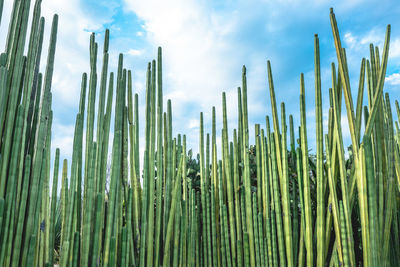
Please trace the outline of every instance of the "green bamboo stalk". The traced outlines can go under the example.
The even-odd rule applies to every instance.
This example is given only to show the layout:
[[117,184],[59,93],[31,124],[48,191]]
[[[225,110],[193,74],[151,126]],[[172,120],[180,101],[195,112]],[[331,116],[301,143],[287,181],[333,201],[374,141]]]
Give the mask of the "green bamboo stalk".
[[183,163],[183,157],[181,157],[177,174],[175,178],[174,187],[172,194],[171,206],[170,213],[171,214],[169,218],[168,219],[167,234],[166,235],[163,260],[163,264],[169,266],[170,252],[169,253],[172,234],[172,229],[174,221],[175,216],[175,210],[177,207],[178,197],[178,193],[179,185],[181,184],[181,180]]
[[68,166],[67,159],[63,159],[62,175],[61,196],[61,231],[60,244],[62,245],[64,242],[64,238],[66,230],[65,224],[67,215],[68,192],[68,178],[67,180]]
[[323,155],[324,154],[323,147],[323,130],[322,107],[321,84],[320,61],[320,57],[319,40],[318,35],[315,35],[314,40],[314,52],[315,74],[315,96],[316,130],[316,134],[317,152],[316,154],[317,160],[317,215],[316,230],[318,238],[317,239],[317,266],[321,267],[324,266],[325,258],[325,247],[324,249],[325,241],[325,228],[324,230],[325,222],[325,201],[324,186]]
[[146,118],[145,133],[145,145],[143,173],[143,189],[141,213],[141,217],[140,224],[141,222],[140,243],[140,256],[139,260],[140,266],[145,266],[146,253],[147,245],[146,247],[147,235],[147,225],[149,194],[149,187],[150,177],[149,173],[150,141],[151,127],[150,129],[151,121],[151,63],[148,63],[146,79],[146,110],[145,114]]
[[222,228],[224,235],[225,243],[225,247],[226,257],[227,267],[231,267],[231,266],[236,263],[233,261],[232,263],[231,251],[229,241],[229,234],[227,214],[227,208],[225,204],[224,203],[221,207],[221,211],[223,222],[224,227]]
[[111,245],[110,248],[110,257],[109,266],[115,266],[116,264],[116,237],[114,236],[112,236],[110,240]]
[[256,159],[256,169],[257,181],[256,179],[257,185],[257,205],[260,209],[261,211],[262,207],[262,188],[263,190],[262,183],[262,177],[261,172],[262,174],[261,157],[261,153],[260,134],[260,126],[259,124],[255,124],[255,139]]
[[[77,175],[77,180],[76,184],[74,188],[77,192],[76,213],[77,211],[77,229],[81,230],[82,206],[82,165],[83,159],[82,155],[83,147],[83,136],[84,120],[85,106],[86,96],[87,78],[87,74],[83,72],[81,86],[81,91],[79,108],[79,112],[80,116],[78,121],[77,119],[76,136],[74,136],[74,147],[77,147],[73,151],[73,155],[76,159],[71,166],[71,172],[77,172],[76,177]],[[75,242],[72,239],[71,242]]]
[[[338,260],[342,263],[343,261],[342,242],[340,232],[340,219],[338,203],[337,195],[336,190],[336,180],[335,182],[333,176],[335,165],[331,160],[330,153],[326,153],[326,163],[328,171],[328,181],[329,185],[330,197],[329,210],[333,215],[335,236],[336,240],[336,244]],[[327,134],[325,140],[326,151],[331,151],[329,141]],[[334,142],[336,144],[336,137]],[[336,151],[336,149],[333,150]]]
[[243,102],[242,119],[243,117],[242,138],[243,143],[242,146],[242,155],[244,163],[244,182],[245,194],[246,216],[246,222],[247,226],[246,229],[248,233],[249,242],[250,263],[252,267],[256,266],[255,255],[254,240],[252,215],[251,194],[250,173],[249,158],[248,151],[249,147],[248,124],[247,94],[247,90],[246,69],[243,65],[242,72],[243,96],[242,104]]
[[264,136],[264,132],[262,128],[261,133],[261,137],[262,135],[261,141],[262,163],[262,169],[263,191],[264,192],[263,197],[263,208],[264,222],[266,235],[266,239],[265,246],[267,249],[266,257],[268,261],[266,259],[266,265],[272,266],[272,258],[273,260],[272,251],[271,228],[270,223],[271,225],[270,204],[270,192],[268,182],[269,173],[268,172],[268,162],[269,162],[268,158],[267,153],[269,154],[267,142]]
[[179,249],[179,253],[180,265],[182,266],[186,266],[187,264],[187,238],[188,234],[187,227],[188,222],[187,213],[187,200],[182,200],[182,204],[181,209],[182,213],[181,226],[180,224],[181,233],[179,242],[180,246]]
[[125,267],[128,261],[129,261],[126,256],[128,252],[126,251],[128,251],[127,246],[128,248],[127,234],[127,230],[126,226],[122,228],[122,237],[121,260],[121,265],[119,266],[123,266]]
[[[350,131],[355,158],[359,157],[358,156],[359,143],[357,140],[355,124],[355,118],[352,100],[350,84],[349,77],[346,66],[345,58],[341,44],[339,33],[335,16],[331,7],[330,13],[330,17],[333,35],[335,43],[336,52],[340,71],[340,77],[343,85],[343,89],[345,100]],[[346,204],[343,205],[346,206]]]
[[385,221],[383,235],[383,248],[382,255],[385,262],[384,263],[385,266],[390,266],[389,261],[389,243],[391,232],[391,226],[393,218],[394,196],[394,169],[393,165],[394,159],[393,145],[394,141],[393,130],[393,122],[391,110],[390,101],[388,93],[385,93],[385,108],[388,124],[388,150],[387,154],[388,160],[387,188],[386,203]]
[[33,266],[35,248],[36,240],[36,235],[31,235],[29,239],[29,246],[27,250],[28,250],[27,255],[27,259],[26,261],[29,266]]
[[263,221],[262,214],[263,213],[259,212],[257,218],[258,216],[258,224],[259,240],[260,252],[261,262],[262,266],[265,266],[267,263],[267,259],[264,246],[264,241],[265,239],[263,231]]
[[104,163],[100,162],[102,155],[104,135],[105,134],[104,129],[105,118],[104,114],[106,105],[106,90],[107,86],[108,66],[109,56],[108,52],[109,46],[109,31],[107,28],[104,35],[103,56],[101,75],[100,82],[100,87],[98,105],[97,116],[97,120],[96,139],[98,144],[96,154],[97,162],[95,172],[95,192],[99,192],[101,189],[101,181],[100,179],[101,167]]
[[211,192],[214,192],[214,199],[212,196],[211,199],[215,204],[211,206],[213,216],[212,217],[212,223],[216,226],[212,226],[213,232],[213,241],[215,240],[216,244],[214,251],[217,250],[217,266],[221,266],[221,249],[220,251],[221,244],[220,231],[221,231],[220,224],[219,209],[220,211],[219,198],[219,175],[217,164],[218,166],[217,155],[216,140],[215,126],[215,108],[213,108],[213,128],[212,132],[213,138],[212,136],[213,150],[212,165],[213,169],[212,170],[214,183],[211,187]]
[[74,242],[70,242],[71,238],[72,226],[74,220],[73,216],[75,209],[75,203],[77,195],[76,191],[75,190],[71,197],[67,197],[71,200],[70,201],[67,207],[67,218],[65,228],[64,240],[62,246],[60,262],[60,266],[63,267],[68,266],[68,262],[70,261],[70,253],[72,256],[72,250],[70,251],[70,244]]
[[148,228],[147,245],[148,249],[147,258],[147,266],[153,266],[154,248],[154,243],[153,245],[154,237],[154,198],[155,184],[154,180],[155,176],[154,166],[155,158],[155,151],[156,121],[155,97],[156,93],[156,81],[155,60],[153,60],[152,63],[150,94],[151,94],[150,104],[151,120],[148,122],[151,123],[150,129],[150,136],[149,171],[149,186],[148,209]]
[[270,61],[268,60],[267,62],[268,76],[270,95],[271,100],[271,104],[273,123],[276,142],[275,145],[276,145],[277,161],[278,177],[282,177],[282,167],[281,158],[282,154],[280,145],[281,143],[279,125],[275,95],[272,73]]
[[[242,215],[241,222],[242,220],[243,234],[243,248],[244,266],[248,266],[250,265],[249,244],[247,229],[246,222],[245,212],[242,212],[241,215]],[[241,201],[241,210],[242,210],[246,211],[245,206],[245,196],[244,187],[242,187],[240,191],[241,195],[240,199]],[[247,236],[247,239],[245,239],[245,232]]]
[[233,263],[236,263],[236,230],[235,217],[234,206],[233,187],[231,173],[232,168],[231,163],[229,158],[228,143],[229,143],[228,136],[227,114],[226,105],[226,96],[224,91],[222,95],[223,117],[223,126],[222,141],[224,160],[223,159],[226,180],[227,182],[227,197],[229,213],[229,219],[230,239],[230,243],[232,259]]
[[[157,71],[157,193],[156,212],[155,247],[155,255],[154,264],[157,265],[159,264],[160,252],[161,232],[162,206],[163,182],[164,177],[163,175],[164,171],[163,162],[163,152],[164,154],[163,145],[163,123],[163,103],[162,99],[163,95],[162,88],[162,52],[161,47],[158,48]],[[184,187],[183,194],[184,200],[186,196],[185,186]],[[186,181],[184,179],[184,185]]]
[[276,221],[277,235],[279,250],[279,258],[280,266],[286,266],[286,259],[285,250],[284,235],[282,223],[282,214],[279,188],[278,181],[277,161],[276,158],[277,157],[275,149],[275,136],[271,132],[270,141],[271,148],[272,168],[272,180],[273,184],[274,204],[275,217]]
[[379,107],[379,102],[381,101],[385,76],[386,76],[386,70],[389,50],[390,36],[391,29],[390,25],[388,25],[386,31],[385,41],[384,46],[384,51],[382,57],[383,57],[382,62],[382,66],[380,69],[378,78],[374,94],[373,102],[372,107],[370,111],[370,115],[365,128],[365,134],[363,135],[369,135],[371,132],[373,123]]
[[129,247],[128,252],[129,255],[127,264],[130,266],[135,264],[135,250],[134,237],[132,227],[133,229],[132,225],[133,219],[132,221],[133,207],[133,189],[129,187],[128,194],[128,201],[127,216],[126,223],[128,238],[128,243]]
[[348,250],[348,246],[347,242],[348,238],[345,236],[347,235],[346,230],[346,226],[344,214],[344,210],[342,201],[340,201],[339,204],[341,227],[341,238],[343,241],[343,266],[351,266],[349,251]]
[[300,103],[301,125],[301,144],[303,172],[302,177],[304,194],[303,192],[304,202],[305,224],[305,240],[307,255],[307,266],[313,266],[313,250],[312,227],[312,221],[311,206],[310,193],[309,176],[308,153],[306,123],[305,95],[304,76],[305,75],[301,74],[300,79]]
[[105,236],[104,243],[104,247],[103,264],[106,265],[111,264],[112,262],[110,257],[114,254],[112,238],[116,238],[112,234],[114,231],[115,225],[114,221],[115,213],[115,207],[116,203],[115,202],[116,197],[115,195],[119,192],[116,192],[118,180],[118,176],[116,176],[120,174],[120,169],[121,165],[119,159],[121,152],[121,132],[117,131],[114,136],[113,147],[113,154],[111,174],[110,185],[110,189],[108,202],[107,215],[106,219],[107,219]]
[[73,253],[72,251],[73,256],[71,265],[74,266],[79,266],[79,261],[78,263],[79,255],[79,249],[80,237],[79,232],[75,232],[74,234],[73,245]]
[[54,171],[53,178],[51,202],[50,215],[50,220],[49,225],[50,231],[49,238],[50,244],[49,242],[47,261],[48,262],[53,266],[54,252],[55,230],[55,224],[54,226],[56,214],[57,193],[58,183],[59,161],[60,151],[57,147],[56,151],[54,163]]
[[[215,192],[215,188],[214,184],[211,184],[211,197],[210,195],[211,201],[211,219],[212,247],[212,260],[213,266],[217,266],[219,265],[219,261],[217,255],[217,250],[219,253],[219,250],[217,244],[217,240],[219,240],[217,235],[216,226],[217,222],[216,221],[216,207]],[[213,154],[213,158],[216,157]],[[188,255],[190,255],[189,252]]]
[[208,223],[206,219],[206,189],[205,173],[204,144],[204,131],[203,114],[201,111],[200,116],[200,120],[199,147],[199,151],[200,159],[199,157],[200,173],[200,185],[201,195],[202,219],[203,223],[202,232],[202,237],[204,241],[202,242],[204,254],[204,259],[203,259],[206,266],[208,265],[207,262],[208,258],[207,256],[208,250],[207,227]]
[[194,257],[195,251],[195,237],[194,239],[195,233],[195,218],[194,220],[195,215],[194,208],[195,210],[194,192],[195,191],[190,189],[189,192],[189,203],[190,201],[189,208],[190,217],[189,224],[189,238],[188,257],[188,263],[189,267],[194,265],[195,255]]
[[16,195],[17,166],[18,154],[20,151],[22,128],[22,118],[24,110],[23,106],[19,105],[18,108],[18,112],[16,115],[17,120],[15,126],[15,134],[14,145],[12,149],[11,156],[10,165],[9,180],[7,186],[5,198],[4,225],[4,229],[1,240],[2,240],[1,245],[0,263],[5,266],[9,265],[10,257],[9,253],[11,253],[11,247],[14,230],[14,213],[16,209],[15,197]]
[[[375,183],[374,170],[372,148],[371,139],[364,135],[363,142],[365,154],[365,161],[367,181],[368,193],[368,198],[369,218],[377,218],[378,215],[377,210],[376,181]],[[378,227],[376,219],[371,219],[369,225],[370,249],[368,253],[370,257],[369,261],[371,266],[378,266],[378,257],[379,253],[378,242]]]
[[257,207],[257,198],[255,193],[252,193],[252,197],[253,203],[252,201],[253,209],[253,215],[254,229],[255,241],[256,259],[256,263],[258,266],[262,266],[264,264],[262,264],[260,252],[261,252],[260,247],[260,243],[258,227],[258,221],[257,216],[258,212]]
[[92,232],[96,233],[93,236],[93,248],[91,257],[92,257],[91,263],[95,266],[100,263],[100,259],[99,254],[100,248],[101,248],[99,243],[100,237],[100,233],[99,235],[100,230],[102,217],[101,218],[102,212],[103,199],[101,193],[97,193],[95,199],[95,218],[94,231]]
[[[177,267],[179,262],[178,253],[180,248],[179,244],[181,232],[180,230],[181,222],[181,215],[182,217],[181,210],[181,195],[180,188],[178,188],[178,201],[176,211],[174,215],[175,216],[174,227],[174,234],[173,241],[174,245],[173,250],[173,262],[172,266]],[[179,182],[179,187],[181,187],[181,185]]]
[[287,154],[287,133],[286,116],[285,107],[284,103],[281,103],[281,112],[282,134],[281,144],[282,158],[281,164],[282,169],[281,184],[281,198],[283,214],[283,219],[282,217],[284,228],[285,243],[287,262],[286,260],[288,266],[293,266],[293,252],[292,229],[292,225],[290,208],[289,183],[289,174]]
[[[298,183],[298,179],[294,177],[292,177],[292,193],[291,197],[293,202],[292,206],[293,228],[293,263],[296,267],[298,260],[298,250],[299,238],[299,234],[298,209],[298,198],[297,194],[296,185],[294,184]],[[292,168],[296,170],[296,159],[295,138],[294,131],[293,116],[289,114],[290,143],[290,153],[292,161]]]
[[360,166],[359,173],[357,181],[358,194],[359,200],[359,204],[360,216],[362,235],[363,257],[363,263],[368,267],[370,263],[369,253],[370,249],[369,248],[369,229],[368,210],[368,206],[366,176],[366,169],[367,167],[365,163],[366,162],[365,157],[364,146],[365,145],[361,144],[360,149]]
[[99,182],[98,188],[99,190],[98,192],[102,194],[104,199],[105,193],[105,184],[107,168],[108,147],[109,145],[109,136],[111,117],[111,113],[113,98],[114,73],[112,71],[110,74],[108,86],[107,99],[106,110],[104,115],[103,130],[103,135],[100,145],[102,146],[101,150],[101,154],[100,156],[102,164],[100,164],[100,170],[98,182]]
[[[92,154],[92,145],[94,137],[94,129],[95,107],[96,95],[97,73],[97,54],[98,46],[95,40],[95,35],[96,34],[92,33],[90,39],[90,67],[88,101],[87,109],[86,126],[85,162],[84,169],[84,185],[83,199],[84,203],[87,203],[88,195],[87,191],[89,187],[89,180],[88,182],[89,176],[90,166],[91,160],[95,155]],[[86,209],[87,206],[82,204],[81,201],[80,191],[78,188],[81,188],[81,181],[79,178],[80,173],[78,171],[78,181],[77,185],[78,196],[77,203],[78,221],[77,230],[82,232],[82,239],[85,240],[85,236],[88,235],[83,228],[81,229],[81,221],[80,216],[82,213],[82,221],[85,221],[88,215]],[[83,245],[81,249],[83,255],[85,254],[84,250],[86,249]],[[88,256],[89,255],[84,255],[83,261],[86,261]],[[84,208],[85,209],[81,210],[82,205]],[[79,155],[82,154],[78,151]]]
[[[26,212],[28,194],[29,180],[31,169],[31,156],[28,154],[25,159],[25,164],[24,179],[22,191],[22,195],[20,200],[20,204],[18,218],[17,227],[15,236],[14,247],[12,262],[12,266],[18,266],[20,260],[21,250],[22,252],[21,246],[23,238],[22,237],[22,232],[24,227],[25,217],[25,210]],[[4,199],[0,199],[0,225],[2,225],[4,214]]]
[[140,239],[139,227],[140,211],[139,196],[140,184],[136,169],[137,167],[137,162],[139,161],[139,157],[138,152],[136,155],[136,146],[140,145],[138,144],[135,136],[136,132],[135,128],[140,126],[138,124],[138,119],[136,116],[138,116],[138,97],[136,93],[135,97],[135,121],[134,123],[133,111],[132,88],[132,84],[130,72],[128,72],[128,110],[129,130],[130,152],[130,170],[131,186],[133,190],[133,208],[133,233],[134,233],[133,237],[136,243]]
[[354,259],[353,238],[351,226],[350,215],[350,206],[349,199],[352,199],[349,196],[347,181],[344,158],[344,152],[342,134],[341,125],[339,115],[339,109],[336,90],[334,90],[333,97],[334,108],[335,130],[335,138],[337,139],[339,168],[341,186],[342,194],[343,210],[346,226],[346,237],[348,238],[347,242],[349,258],[352,267],[354,265]]
[[267,149],[268,151],[268,158],[269,182],[268,180],[269,185],[270,205],[271,209],[270,213],[271,217],[271,225],[270,223],[271,228],[272,250],[272,258],[273,266],[278,266],[278,247],[276,235],[276,231],[275,206],[275,202],[273,181],[272,152],[272,145],[270,127],[269,118],[267,115],[266,120],[266,132],[267,138],[266,143],[268,147]]
[[357,98],[356,115],[356,122],[357,136],[357,140],[361,139],[360,138],[361,127],[362,113],[362,106],[364,90],[365,72],[365,58],[363,58],[361,64],[360,76],[359,83]]
[[233,143],[234,148],[233,155],[233,171],[234,189],[235,213],[237,240],[237,264],[239,267],[243,265],[243,252],[242,245],[243,241],[242,237],[242,233],[241,212],[242,214],[240,203],[240,183],[239,178],[240,180],[239,173],[239,147],[237,133],[235,128],[234,130],[233,135],[234,145]]
[[93,224],[92,220],[94,209],[93,209],[95,193],[96,189],[96,183],[94,175],[95,171],[96,152],[97,146],[96,142],[92,142],[92,146],[90,154],[91,155],[89,167],[88,171],[87,186],[86,185],[87,190],[86,203],[84,203],[85,211],[85,215],[83,222],[83,231],[84,235],[82,235],[82,250],[81,262],[83,266],[89,266],[90,262],[90,243],[92,234],[94,227],[91,225]]
[[182,241],[182,255],[182,261],[184,266],[186,266],[188,261],[188,248],[189,239],[188,241],[189,235],[189,230],[188,232],[189,224],[189,205],[188,194],[187,161],[187,148],[186,135],[183,135],[183,139],[182,152],[181,157],[183,157],[184,163],[182,171],[183,178],[182,188],[183,196],[182,195],[183,200],[182,208],[183,218],[183,223],[182,230],[183,228]]
[[[206,201],[206,210],[205,208],[206,216],[206,220],[207,244],[207,260],[211,265],[212,261],[212,249],[211,244],[212,246],[211,229],[211,217],[210,213],[211,209],[210,207],[211,203],[210,198],[210,186],[211,182],[210,173],[210,136],[207,132],[206,139],[206,146],[205,167],[204,171],[205,177],[205,185],[206,193],[205,197]],[[181,153],[178,149],[178,153],[181,154]],[[184,166],[186,165],[185,163]]]
[[164,209],[164,219],[163,226],[164,240],[165,240],[167,232],[166,233],[168,222],[170,206],[171,184],[173,179],[172,168],[172,113],[171,102],[172,101],[168,100],[167,105],[167,113],[165,122],[165,133],[164,133],[166,144],[164,144],[165,150],[165,168],[166,172],[165,181],[165,186]]

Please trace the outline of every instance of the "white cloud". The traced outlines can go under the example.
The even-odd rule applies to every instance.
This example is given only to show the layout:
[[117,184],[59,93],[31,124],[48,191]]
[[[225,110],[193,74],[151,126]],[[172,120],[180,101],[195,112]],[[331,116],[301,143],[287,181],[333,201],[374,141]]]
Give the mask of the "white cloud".
[[[385,29],[383,28],[373,28],[373,29],[361,35],[358,34],[353,32],[346,32],[343,37],[344,42],[346,46],[346,48],[351,49],[355,51],[364,51],[369,48],[369,46],[371,43],[381,48],[383,47],[385,35]],[[392,42],[390,43],[393,43],[393,39]]]
[[348,32],[344,34],[344,40],[345,44],[349,47],[353,47],[352,48],[356,45],[357,42],[356,37],[350,32]]
[[190,119],[187,124],[189,129],[198,129],[200,125],[200,121],[196,119]]
[[127,54],[133,56],[139,56],[143,54],[143,51],[135,49],[131,49],[127,51]]
[[389,83],[391,85],[399,85],[400,83],[400,73],[394,73],[390,75],[385,78],[385,82]]
[[230,84],[225,81],[232,81],[229,76],[232,69],[232,58],[229,54],[234,46],[229,41],[229,35],[233,31],[236,20],[235,16],[229,20],[224,19],[217,14],[207,9],[207,7],[196,1],[190,1],[176,0],[167,2],[161,1],[131,1],[125,0],[128,9],[134,12],[138,17],[144,21],[144,28],[149,41],[154,47],[163,46],[164,79],[167,85],[165,92],[167,98],[172,98],[174,110],[183,108],[184,102],[196,101],[203,110],[219,103],[220,96],[219,91],[234,88],[234,84]]
[[389,54],[391,58],[400,58],[400,38],[395,38],[397,39],[392,40],[390,44],[390,50]]
[[[205,2],[177,0],[167,2],[154,0],[144,1],[125,0],[126,8],[134,13],[144,22],[143,27],[147,40],[154,50],[153,58],[156,54],[156,47],[161,46],[163,50],[163,56],[164,100],[171,99],[174,119],[174,134],[181,133],[186,133],[188,146],[197,151],[198,143],[198,120],[200,111],[211,111],[212,105],[220,109],[222,91],[236,91],[236,87],[240,85],[241,63],[235,55],[238,47],[231,39],[238,19],[238,14],[230,14],[229,19],[208,7]],[[228,99],[228,103],[235,105],[238,97],[234,97],[232,104],[232,99]],[[205,121],[205,126],[211,125],[211,121]],[[229,116],[236,116],[236,114],[229,113]]]

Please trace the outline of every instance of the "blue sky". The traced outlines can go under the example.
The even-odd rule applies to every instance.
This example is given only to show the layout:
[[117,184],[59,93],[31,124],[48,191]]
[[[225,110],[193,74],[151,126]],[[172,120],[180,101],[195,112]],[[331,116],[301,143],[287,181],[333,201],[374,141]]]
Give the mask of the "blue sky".
[[[340,1],[254,0],[248,1],[174,0],[170,1],[104,0],[43,0],[42,12],[46,19],[48,33],[52,14],[58,13],[60,17],[53,88],[53,148],[60,146],[62,157],[71,158],[74,121],[78,108],[81,73],[89,70],[89,34],[94,31],[101,49],[105,30],[109,28],[111,32],[110,49],[110,69],[115,71],[119,51],[125,55],[125,66],[133,71],[134,89],[139,93],[141,105],[141,115],[144,115],[144,102],[145,74],[147,63],[155,57],[158,45],[163,47],[164,101],[172,99],[174,134],[187,133],[189,146],[197,150],[199,129],[199,112],[204,111],[206,131],[210,131],[212,106],[216,106],[220,132],[222,122],[221,95],[224,90],[227,94],[228,106],[228,125],[231,130],[236,127],[237,115],[237,104],[236,88],[241,85],[241,65],[246,65],[248,73],[248,95],[250,124],[259,123],[265,128],[265,115],[271,115],[266,62],[271,61],[278,107],[283,100],[286,104],[286,114],[293,114],[297,126],[299,121],[299,78],[302,71],[305,75],[308,133],[310,147],[314,147],[314,62],[313,56],[314,34],[318,34],[320,39],[323,106],[326,112],[329,104],[328,89],[331,83],[330,74],[330,65],[336,58],[329,17],[329,8],[334,7],[343,44],[347,51],[351,83],[355,102],[361,58],[369,56],[369,43],[373,42],[382,49],[387,24],[392,24],[391,46],[387,76],[384,90],[390,94],[392,100],[399,98],[400,72],[400,7],[396,1],[370,1],[354,0]],[[6,0],[0,34],[4,35],[11,6]],[[344,132],[347,128],[345,112],[342,120]],[[344,133],[345,143],[350,144],[348,134]],[[255,133],[252,126],[249,134]],[[0,40],[0,45],[4,46],[4,40]],[[48,36],[44,43],[47,48]],[[325,125],[328,118],[325,113]]]

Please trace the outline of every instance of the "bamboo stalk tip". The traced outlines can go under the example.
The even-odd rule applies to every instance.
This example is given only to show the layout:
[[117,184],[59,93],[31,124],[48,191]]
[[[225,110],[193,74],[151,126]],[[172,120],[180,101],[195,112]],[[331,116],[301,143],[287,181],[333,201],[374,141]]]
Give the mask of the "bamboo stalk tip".
[[333,7],[330,8],[330,13],[333,14],[334,14]]

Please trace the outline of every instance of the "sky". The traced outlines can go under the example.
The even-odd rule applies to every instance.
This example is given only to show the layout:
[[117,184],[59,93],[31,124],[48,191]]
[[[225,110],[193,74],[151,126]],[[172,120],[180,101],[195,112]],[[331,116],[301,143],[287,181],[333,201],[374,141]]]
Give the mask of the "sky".
[[[172,100],[173,134],[183,133],[187,135],[188,147],[198,152],[199,112],[204,111],[205,131],[211,132],[211,110],[214,105],[217,111],[217,134],[222,130],[222,92],[226,92],[228,107],[228,125],[230,132],[237,127],[237,87],[241,85],[241,73],[243,64],[247,69],[249,122],[250,126],[250,136],[254,136],[254,124],[259,123],[265,129],[265,115],[271,115],[271,109],[267,75],[267,60],[271,61],[278,110],[282,101],[286,102],[286,115],[293,114],[295,126],[299,125],[299,110],[300,72],[305,74],[307,125],[310,148],[315,151],[314,53],[314,33],[320,37],[322,92],[324,115],[324,132],[327,132],[327,110],[329,106],[328,89],[331,85],[331,62],[337,63],[329,17],[329,7],[334,8],[343,45],[347,52],[353,101],[356,102],[359,71],[362,58],[369,57],[369,44],[374,43],[382,50],[387,23],[392,26],[389,60],[384,91],[389,93],[393,104],[395,99],[399,99],[400,68],[400,5],[394,0],[368,1],[357,0],[335,1],[328,0],[310,1],[286,0],[213,0],[176,0],[166,1],[146,0],[42,0],[42,14],[46,20],[46,27],[42,63],[46,62],[47,50],[52,16],[56,13],[60,16],[52,89],[53,95],[53,120],[52,143],[53,157],[56,146],[61,149],[61,158],[71,159],[75,117],[78,111],[81,77],[83,72],[89,72],[89,35],[94,31],[101,52],[105,29],[110,29],[110,61],[109,70],[116,71],[119,53],[124,53],[124,66],[132,70],[134,91],[139,94],[141,125],[144,126],[145,78],[147,63],[157,56],[157,47],[161,45],[163,52],[164,107],[168,98]],[[5,1],[2,21],[0,27],[0,36],[6,36],[12,1]],[[342,119],[345,144],[350,144],[346,113],[344,111]],[[1,38],[0,47],[4,47],[5,38]],[[99,71],[102,58],[98,56]],[[141,126],[142,137],[145,131]]]

